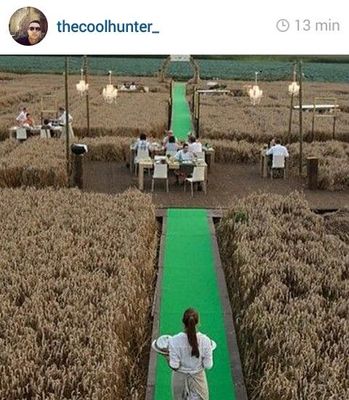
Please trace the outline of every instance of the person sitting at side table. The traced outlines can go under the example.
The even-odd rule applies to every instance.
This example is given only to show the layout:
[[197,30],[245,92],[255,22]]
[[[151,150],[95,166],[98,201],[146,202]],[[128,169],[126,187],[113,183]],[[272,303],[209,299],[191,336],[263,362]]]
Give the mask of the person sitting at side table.
[[289,155],[287,148],[285,146],[281,145],[281,143],[280,139],[275,139],[275,145],[273,145],[268,151],[267,149],[266,155],[281,155],[287,158]]
[[54,137],[55,136],[54,131],[52,128],[52,124],[49,119],[44,119],[43,124],[41,127],[41,129],[42,129],[49,132],[51,137]]
[[270,168],[272,165],[272,158],[275,156],[282,156],[286,158],[290,157],[287,149],[285,146],[281,145],[281,143],[280,139],[275,139],[275,144],[273,145],[266,151],[266,155],[269,156],[270,156],[271,160],[270,161]]
[[26,118],[23,122],[22,127],[25,128],[26,128],[27,135],[27,139],[28,138],[33,136],[33,133],[31,129],[32,128],[34,127],[34,120],[31,116],[31,114],[27,112],[26,114]]
[[[58,124],[64,127],[65,127],[66,123],[66,111],[64,107],[59,107],[59,116],[57,120]],[[68,113],[68,126],[69,138],[72,139],[74,138],[74,134],[72,126],[73,117]],[[65,139],[66,137],[65,129],[62,131],[61,138]]]
[[26,118],[23,123],[24,128],[25,127],[29,127],[29,128],[34,126],[34,119],[32,118],[30,113],[26,113]]
[[16,117],[16,121],[18,125],[18,126],[22,126],[24,122],[27,118],[26,119],[27,109],[26,107],[23,107],[20,112],[18,116]]

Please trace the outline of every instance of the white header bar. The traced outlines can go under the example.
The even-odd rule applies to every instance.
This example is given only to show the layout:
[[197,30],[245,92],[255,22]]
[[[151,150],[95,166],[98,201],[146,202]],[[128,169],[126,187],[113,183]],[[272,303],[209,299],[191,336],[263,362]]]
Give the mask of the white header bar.
[[[76,0],[61,0],[57,2],[46,0],[21,1],[13,0],[2,3],[0,18],[0,28],[1,54],[103,54],[107,55],[168,54],[325,54],[348,54],[348,21],[347,2],[343,0],[319,1],[294,0],[288,3],[280,0],[252,1],[217,0],[213,2],[200,2],[196,0],[177,0],[174,4],[161,0],[129,0],[125,2],[115,2],[108,0],[99,0],[95,2]],[[11,34],[9,28],[10,20],[15,11],[28,6],[40,10],[47,19],[47,34],[38,44],[25,46],[16,42],[11,35],[18,38],[19,32],[26,34],[30,17],[25,18],[23,12],[18,14],[11,24]]]

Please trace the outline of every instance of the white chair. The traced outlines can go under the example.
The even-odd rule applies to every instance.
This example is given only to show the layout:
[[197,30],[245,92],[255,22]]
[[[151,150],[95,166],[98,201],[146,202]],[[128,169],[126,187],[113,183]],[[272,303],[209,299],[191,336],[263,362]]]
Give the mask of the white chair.
[[191,186],[191,194],[193,198],[193,187],[194,183],[203,183],[204,194],[205,193],[206,195],[206,190],[205,171],[205,167],[203,166],[195,166],[193,170],[193,172],[192,177],[188,178],[185,179],[184,184],[184,192],[186,189],[186,181],[190,182]]
[[26,128],[17,128],[16,131],[16,139],[19,140],[26,140],[27,138],[27,132]]
[[51,138],[51,136],[50,129],[40,129],[40,138]]
[[152,179],[152,186],[151,190],[153,193],[154,189],[154,185],[155,179],[159,179],[166,180],[166,191],[169,192],[168,177],[168,164],[156,163],[154,165],[154,171]]
[[283,155],[273,155],[272,160],[272,164],[270,172],[271,179],[273,179],[273,174],[275,170],[281,170],[283,174],[283,176],[284,180],[286,176],[285,171],[285,156]]
[[148,149],[137,148],[137,153],[135,159],[134,158],[135,173],[137,176],[137,169],[138,165],[141,160],[146,160],[150,158]]

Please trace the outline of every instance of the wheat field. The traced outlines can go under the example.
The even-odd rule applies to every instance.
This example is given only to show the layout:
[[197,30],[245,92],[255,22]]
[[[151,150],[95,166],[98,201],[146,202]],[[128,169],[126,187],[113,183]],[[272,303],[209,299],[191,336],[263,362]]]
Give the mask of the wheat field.
[[145,357],[151,331],[150,315],[156,271],[155,267],[157,236],[154,207],[150,197],[137,191],[130,191],[118,196],[86,194],[74,189],[56,190],[52,189],[38,190],[28,189],[4,189],[0,191],[2,238],[0,254],[0,398],[8,400],[30,399],[139,400],[144,398],[147,363]]
[[[108,77],[92,76],[89,79],[90,118],[91,136],[118,135],[137,136],[141,130],[151,136],[162,136],[167,124],[168,114],[169,84],[160,84],[156,78],[113,77],[111,82],[115,85],[120,84],[124,81],[133,81],[149,87],[150,93],[131,93],[119,92],[116,103],[106,104],[102,96],[102,90],[108,82]],[[0,117],[0,138],[3,140],[9,136],[8,129],[16,124],[15,119],[19,112],[19,107],[26,106],[36,123],[40,124],[41,99],[44,99],[45,109],[55,109],[55,103],[59,106],[64,106],[64,77],[60,75],[31,74],[25,75],[18,74],[0,73],[0,107],[2,111]],[[84,96],[80,97],[75,86],[81,77],[75,75],[69,77],[68,91],[70,104],[69,112],[73,117],[74,132],[80,136],[86,136],[87,131],[86,112],[86,101]],[[53,117],[55,115],[46,113],[47,116]],[[45,97],[51,95],[51,99]]]
[[[219,81],[233,91],[240,91],[243,96],[209,96],[201,95],[200,108],[200,135],[206,139],[244,140],[256,143],[269,143],[272,138],[279,137],[286,144],[288,134],[290,99],[288,92],[288,82],[260,82],[259,86],[263,91],[263,97],[259,105],[252,106],[246,91],[246,84],[252,82],[245,82]],[[337,113],[336,130],[336,139],[349,142],[349,83],[337,83],[305,82],[303,86],[303,104],[313,104],[315,97],[334,97],[341,110]],[[333,118],[316,118],[315,123],[315,140],[327,140],[332,139]],[[312,112],[304,112],[303,121],[304,139],[308,142],[311,138],[311,130]],[[299,117],[298,112],[294,111],[292,120],[291,141],[294,142],[298,140],[299,124]],[[298,105],[298,97],[294,97],[294,104]]]
[[305,399],[309,400],[330,399],[343,400],[349,397],[348,372],[349,314],[349,249],[347,232],[342,231],[349,223],[349,212],[324,218],[312,213],[303,197],[296,192],[286,197],[267,194],[255,194],[238,201],[226,212],[217,229],[221,254],[227,279],[237,332],[245,379],[251,400],[262,400],[279,399],[288,400]]

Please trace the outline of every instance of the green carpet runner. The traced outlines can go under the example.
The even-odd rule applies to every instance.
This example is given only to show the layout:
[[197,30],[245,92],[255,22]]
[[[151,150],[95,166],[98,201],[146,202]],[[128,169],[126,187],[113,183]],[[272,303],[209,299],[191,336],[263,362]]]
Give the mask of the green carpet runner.
[[191,116],[189,106],[185,96],[186,91],[186,87],[185,83],[174,83],[172,89],[172,120],[171,129],[174,133],[175,137],[179,140],[187,141],[188,134],[192,129]]
[[[217,343],[217,348],[214,352],[214,366],[212,370],[207,371],[210,394],[210,400],[235,400],[234,386],[232,381],[222,308],[215,270],[214,259],[207,214],[206,210],[170,209],[167,212],[167,221],[164,258],[164,266],[161,292],[160,315],[160,334],[175,334],[183,330],[181,320],[184,310],[191,306],[199,311],[201,320],[198,330],[208,335]],[[155,393],[154,400],[171,400],[171,370],[162,356],[157,356]]]

